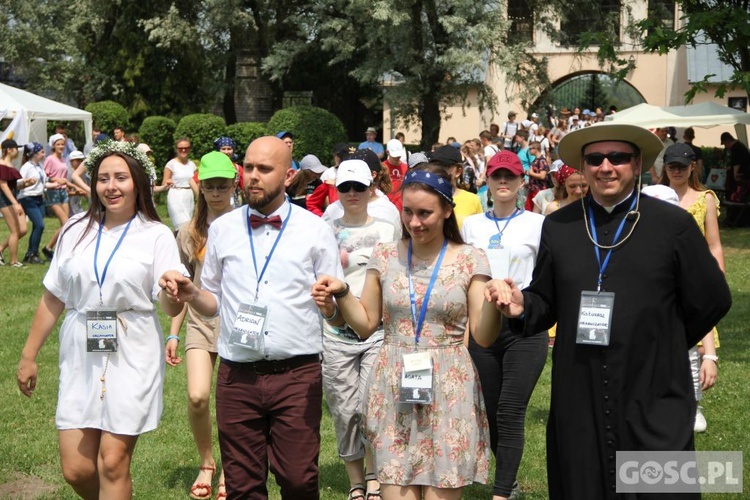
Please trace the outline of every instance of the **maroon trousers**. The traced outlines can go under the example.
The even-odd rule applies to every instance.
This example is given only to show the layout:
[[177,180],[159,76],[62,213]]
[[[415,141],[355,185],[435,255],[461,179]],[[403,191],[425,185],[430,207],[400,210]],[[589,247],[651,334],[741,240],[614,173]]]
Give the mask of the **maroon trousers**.
[[320,446],[320,425],[322,409],[322,379],[320,362],[316,361],[279,373],[259,375],[249,366],[244,368],[241,364],[222,362],[218,370],[216,394],[216,414],[223,469],[225,474],[228,499],[264,500],[268,498],[266,483],[269,467],[281,489],[282,499],[319,500],[318,461]]

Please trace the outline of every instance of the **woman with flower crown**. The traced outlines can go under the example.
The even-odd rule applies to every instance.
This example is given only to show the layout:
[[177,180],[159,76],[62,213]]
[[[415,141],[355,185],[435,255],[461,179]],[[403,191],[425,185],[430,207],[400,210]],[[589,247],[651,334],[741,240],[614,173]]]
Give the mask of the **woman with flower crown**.
[[129,143],[109,142],[94,148],[87,160],[91,176],[91,206],[87,212],[72,217],[62,230],[50,268],[43,282],[45,290],[33,320],[18,368],[17,381],[21,391],[29,397],[36,388],[38,370],[35,359],[62,313],[67,311],[59,333],[59,360],[60,376],[56,419],[63,473],[66,480],[82,498],[132,498],[130,464],[138,436],[157,427],[163,407],[164,349],[155,303],[159,302],[167,315],[178,315],[182,306],[167,301],[158,286],[158,279],[167,269],[184,271],[171,230],[161,223],[152,200],[150,181],[154,166],[146,156]]

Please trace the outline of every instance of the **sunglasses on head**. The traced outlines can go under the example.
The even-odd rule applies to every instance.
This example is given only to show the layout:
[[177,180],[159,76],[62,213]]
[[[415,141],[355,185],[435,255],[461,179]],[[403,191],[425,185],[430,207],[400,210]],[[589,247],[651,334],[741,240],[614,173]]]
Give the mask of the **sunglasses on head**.
[[593,166],[600,166],[606,157],[610,164],[614,166],[621,165],[628,163],[632,160],[636,153],[620,152],[611,152],[606,154],[600,153],[592,153],[584,155],[584,159],[587,164]]
[[364,184],[357,182],[345,182],[336,187],[339,193],[347,193],[353,189],[356,193],[361,193],[365,192],[368,188],[368,186]]

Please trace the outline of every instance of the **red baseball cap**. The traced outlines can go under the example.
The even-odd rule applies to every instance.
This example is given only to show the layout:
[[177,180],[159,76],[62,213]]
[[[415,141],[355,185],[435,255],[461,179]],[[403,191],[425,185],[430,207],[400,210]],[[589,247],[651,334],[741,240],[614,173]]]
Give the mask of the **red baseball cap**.
[[487,165],[486,174],[488,178],[492,173],[500,169],[505,169],[517,176],[523,175],[524,171],[521,161],[517,154],[507,150],[502,150],[492,156]]

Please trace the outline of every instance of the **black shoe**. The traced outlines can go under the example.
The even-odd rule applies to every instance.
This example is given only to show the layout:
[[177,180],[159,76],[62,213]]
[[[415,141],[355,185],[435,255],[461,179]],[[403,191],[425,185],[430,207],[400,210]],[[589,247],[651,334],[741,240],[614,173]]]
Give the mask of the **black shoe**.
[[54,255],[54,251],[47,248],[48,247],[43,247],[42,251],[46,258],[51,261],[52,260]]
[[24,263],[28,263],[31,256],[30,254],[26,254],[23,259],[22,262]]
[[[28,257],[28,263],[33,264],[43,264],[44,262],[37,253],[36,253],[29,256]],[[26,262],[26,259],[23,261]]]

